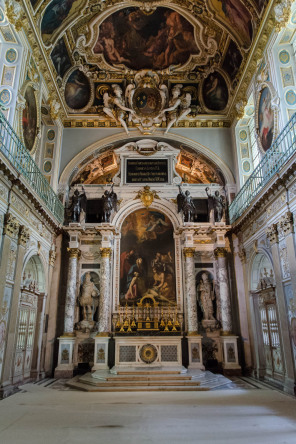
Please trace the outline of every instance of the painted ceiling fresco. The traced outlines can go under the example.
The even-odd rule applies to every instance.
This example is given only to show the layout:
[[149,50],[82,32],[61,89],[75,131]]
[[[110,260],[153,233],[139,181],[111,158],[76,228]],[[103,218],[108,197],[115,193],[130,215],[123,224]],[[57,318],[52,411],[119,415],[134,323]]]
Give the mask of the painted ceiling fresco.
[[163,0],[145,1],[141,0],[127,1],[107,0],[103,2],[92,0],[31,0],[32,14],[39,29],[40,38],[48,54],[66,116],[71,119],[85,116],[101,122],[109,120],[112,126],[116,126],[119,119],[109,117],[104,110],[104,93],[114,98],[114,90],[111,86],[115,84],[122,90],[122,96],[118,97],[117,104],[127,107],[127,94],[137,72],[145,70],[156,72],[159,77],[159,84],[167,88],[167,102],[164,107],[169,106],[169,98],[174,85],[181,84],[184,92],[186,88],[191,88],[191,112],[186,114],[193,120],[201,116],[227,117],[230,111],[240,75],[246,62],[263,15],[267,0],[175,0],[168,2]]

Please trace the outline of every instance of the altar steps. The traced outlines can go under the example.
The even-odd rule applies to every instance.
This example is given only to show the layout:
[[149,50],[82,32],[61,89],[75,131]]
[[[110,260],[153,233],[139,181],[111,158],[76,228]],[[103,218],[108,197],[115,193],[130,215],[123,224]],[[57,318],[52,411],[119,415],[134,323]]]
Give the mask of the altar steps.
[[125,371],[123,372],[117,372],[117,374],[112,374],[105,372],[96,372],[96,377],[93,377],[91,373],[81,376],[77,376],[69,381],[67,382],[67,386],[74,389],[90,392],[112,392],[135,391],[206,391],[210,389],[204,386],[200,388],[200,381],[196,381],[192,379],[192,376],[185,375],[180,372],[164,371],[141,371],[129,372]]

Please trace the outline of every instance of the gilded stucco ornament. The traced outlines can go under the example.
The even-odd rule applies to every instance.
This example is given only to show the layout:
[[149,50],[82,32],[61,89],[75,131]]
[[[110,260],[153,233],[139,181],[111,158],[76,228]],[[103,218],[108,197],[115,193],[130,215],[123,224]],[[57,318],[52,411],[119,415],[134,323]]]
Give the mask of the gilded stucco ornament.
[[135,198],[135,200],[138,199],[140,199],[145,207],[148,208],[153,203],[154,199],[160,199],[156,191],[152,191],[149,186],[144,186],[144,189],[139,191]]

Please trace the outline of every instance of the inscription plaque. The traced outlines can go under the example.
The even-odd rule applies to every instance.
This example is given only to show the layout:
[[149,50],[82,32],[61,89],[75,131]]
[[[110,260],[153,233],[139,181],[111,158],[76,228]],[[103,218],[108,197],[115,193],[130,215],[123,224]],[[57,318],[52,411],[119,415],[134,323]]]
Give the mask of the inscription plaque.
[[168,159],[127,159],[126,170],[126,183],[168,183]]

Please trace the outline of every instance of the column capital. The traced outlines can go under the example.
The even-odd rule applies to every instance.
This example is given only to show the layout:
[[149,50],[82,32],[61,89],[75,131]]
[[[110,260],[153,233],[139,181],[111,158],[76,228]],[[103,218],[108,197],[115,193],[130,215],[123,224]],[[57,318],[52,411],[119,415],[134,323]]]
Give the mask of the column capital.
[[5,214],[4,225],[4,229],[3,231],[4,235],[7,235],[11,237],[15,237],[18,235],[19,227],[19,223],[16,218],[16,217],[11,215],[11,213],[7,213]]
[[23,225],[22,224],[19,228],[19,233],[18,244],[24,247],[26,247],[28,240],[29,242],[30,234],[30,230],[26,227]]
[[112,254],[112,248],[110,247],[106,247],[104,248],[100,248],[100,251],[102,258],[110,258]]
[[290,234],[294,233],[293,218],[293,213],[289,211],[285,214],[285,215],[281,217],[279,224],[280,227],[284,235],[286,236]]
[[78,258],[80,255],[80,249],[76,248],[69,248],[68,246],[67,250],[69,253],[70,258]]
[[195,249],[190,247],[187,247],[183,248],[183,253],[185,258],[192,258],[194,257]]
[[226,248],[222,247],[217,247],[216,249],[215,247],[214,254],[216,258],[222,258],[226,257],[227,253],[227,252]]
[[271,245],[278,243],[278,231],[277,224],[272,224],[271,226],[267,228],[266,233],[267,238],[268,238]]

